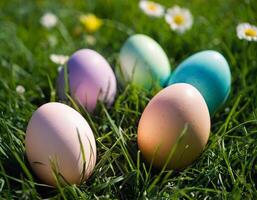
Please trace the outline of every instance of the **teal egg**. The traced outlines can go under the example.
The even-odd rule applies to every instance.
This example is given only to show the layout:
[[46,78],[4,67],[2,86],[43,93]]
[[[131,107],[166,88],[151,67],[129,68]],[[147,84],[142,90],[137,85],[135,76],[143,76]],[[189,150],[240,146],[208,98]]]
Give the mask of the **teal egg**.
[[169,79],[168,84],[169,85],[176,83],[187,83],[192,85],[199,90],[202,95],[207,103],[210,115],[213,115],[224,102],[225,102],[229,95],[231,84],[231,74],[230,69],[228,63],[222,54],[218,52],[210,50],[206,50],[197,53],[191,56],[182,62],[176,69]]
[[129,37],[126,41],[122,47],[119,56],[119,62],[120,66],[116,72],[117,78],[124,83],[131,82],[136,85],[141,86],[147,89],[151,88],[154,85],[158,85],[163,86],[166,84],[170,74],[170,66],[168,58],[166,54],[160,45],[156,41],[149,37],[145,35],[141,34],[137,34]]

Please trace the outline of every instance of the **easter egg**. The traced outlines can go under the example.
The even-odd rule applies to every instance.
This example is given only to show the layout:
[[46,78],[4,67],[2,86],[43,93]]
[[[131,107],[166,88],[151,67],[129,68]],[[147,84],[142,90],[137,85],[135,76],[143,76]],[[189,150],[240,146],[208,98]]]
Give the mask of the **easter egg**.
[[140,34],[136,34],[128,38],[121,49],[119,56],[120,67],[118,68],[116,72],[119,80],[124,81],[122,83],[131,82],[141,87],[148,89],[152,87],[153,85],[157,85],[164,86],[170,74],[170,66],[168,58],[161,46],[155,41],[151,38],[145,35]]
[[53,102],[42,105],[34,112],[30,120],[26,131],[25,144],[26,154],[31,167],[37,176],[45,183],[53,186],[57,185],[54,174],[59,174],[60,181],[61,185],[67,183],[72,184],[79,184],[85,181],[92,173],[96,162],[96,145],[94,136],[90,127],[85,119],[74,109],[64,104]]
[[215,51],[208,50],[197,53],[188,58],[179,65],[170,77],[168,85],[176,83],[187,83],[192,85],[198,89],[203,96],[208,106],[209,111],[212,116],[224,102],[225,102],[229,95],[231,84],[231,74],[229,66],[225,58],[219,53]]
[[60,99],[66,99],[65,87],[67,82],[69,87],[71,97],[75,99],[77,102],[83,106],[90,112],[94,111],[98,101],[104,102],[109,106],[113,103],[116,93],[116,78],[112,69],[108,63],[105,58],[95,51],[88,49],[79,50],[72,55],[67,64],[67,78],[65,78],[65,71],[63,68],[60,72],[57,82],[57,89],[58,95]]
[[210,118],[207,106],[202,96],[198,90],[189,84],[181,83],[169,86],[158,93],[152,98],[144,110],[139,122],[138,131],[138,146],[144,158],[151,164],[157,168],[161,169],[165,166],[168,169],[182,169],[191,164],[201,153],[203,151],[208,139],[210,130]]

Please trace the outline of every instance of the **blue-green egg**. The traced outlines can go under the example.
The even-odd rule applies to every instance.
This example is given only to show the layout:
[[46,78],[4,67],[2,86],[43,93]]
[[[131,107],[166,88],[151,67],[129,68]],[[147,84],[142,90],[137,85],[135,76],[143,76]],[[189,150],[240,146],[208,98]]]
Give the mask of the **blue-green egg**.
[[121,49],[119,56],[119,60],[120,68],[116,69],[116,73],[118,80],[125,84],[131,82],[136,85],[141,86],[148,89],[155,85],[164,86],[167,82],[171,71],[169,62],[168,58],[166,54],[162,48],[156,41],[149,37],[145,35],[141,34],[137,34],[129,37],[124,44]]
[[211,116],[217,111],[219,107],[223,105],[228,98],[231,86],[231,74],[228,62],[226,60],[223,55],[218,52],[211,50],[205,50],[197,53],[191,56],[182,62],[176,69],[169,79],[168,84],[169,85],[176,83],[187,83],[192,85],[199,90],[207,104]]

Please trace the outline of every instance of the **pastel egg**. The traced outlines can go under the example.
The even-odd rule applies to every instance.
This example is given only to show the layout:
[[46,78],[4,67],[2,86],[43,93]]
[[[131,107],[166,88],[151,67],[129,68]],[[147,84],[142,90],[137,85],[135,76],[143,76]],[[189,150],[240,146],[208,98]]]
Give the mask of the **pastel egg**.
[[92,174],[96,161],[96,145],[94,136],[90,127],[85,119],[74,109],[64,104],[53,102],[42,105],[34,112],[29,122],[26,132],[25,143],[26,155],[33,170],[38,177],[45,183],[54,186],[58,185],[53,174],[59,174],[60,181],[61,185],[67,183],[72,184],[79,184],[83,182]]
[[131,82],[137,85],[148,89],[152,87],[153,85],[157,85],[164,86],[170,74],[170,66],[168,58],[161,46],[155,41],[151,38],[145,35],[140,34],[136,34],[128,38],[121,49],[119,57],[120,67],[116,72],[119,80],[123,81],[123,83]]
[[168,85],[176,83],[187,83],[192,85],[198,89],[203,96],[208,106],[210,114],[213,115],[217,111],[219,107],[223,105],[229,95],[231,84],[231,74],[229,66],[225,58],[218,52],[209,50],[197,53],[188,58],[178,66],[171,76]]
[[67,79],[65,76],[64,69],[62,69],[59,75],[57,82],[58,87],[57,89],[58,95],[60,99],[66,99],[65,86],[65,82],[68,82],[68,84],[71,96],[73,98],[80,104],[86,108],[90,112],[94,111],[98,101],[104,102],[109,106],[113,103],[116,93],[116,78],[112,69],[108,63],[105,58],[95,51],[88,49],[81,49],[74,53],[69,60],[67,66]]
[[172,85],[160,91],[157,95],[152,98],[144,110],[139,122],[138,131],[138,145],[141,152],[145,159],[151,164],[157,168],[162,169],[167,164],[166,169],[182,169],[191,164],[202,152],[208,140],[210,129],[210,118],[207,106],[202,96],[196,88],[188,84],[181,83]]

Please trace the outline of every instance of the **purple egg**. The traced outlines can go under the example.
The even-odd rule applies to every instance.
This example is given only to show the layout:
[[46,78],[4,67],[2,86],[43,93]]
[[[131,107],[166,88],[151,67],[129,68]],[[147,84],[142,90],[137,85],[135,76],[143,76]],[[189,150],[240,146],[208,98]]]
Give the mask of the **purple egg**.
[[[104,102],[109,106],[113,103],[116,93],[117,86],[116,85],[116,78],[113,71],[111,67],[104,57],[95,51],[88,49],[82,49],[75,52],[71,57],[68,62],[67,66],[69,89],[71,97],[84,107],[90,112],[94,111],[98,100]],[[66,99],[65,90],[65,86],[64,69],[62,69],[59,74],[57,82],[57,92],[60,99]]]

